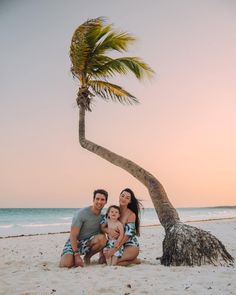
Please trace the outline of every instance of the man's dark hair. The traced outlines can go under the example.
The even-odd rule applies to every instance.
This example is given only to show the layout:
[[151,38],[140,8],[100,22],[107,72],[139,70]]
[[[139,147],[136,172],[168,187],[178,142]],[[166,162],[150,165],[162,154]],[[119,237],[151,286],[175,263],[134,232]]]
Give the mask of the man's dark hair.
[[107,202],[108,196],[108,192],[102,189],[98,189],[94,191],[93,196],[93,200],[95,200],[95,197],[97,193],[101,194],[105,196]]

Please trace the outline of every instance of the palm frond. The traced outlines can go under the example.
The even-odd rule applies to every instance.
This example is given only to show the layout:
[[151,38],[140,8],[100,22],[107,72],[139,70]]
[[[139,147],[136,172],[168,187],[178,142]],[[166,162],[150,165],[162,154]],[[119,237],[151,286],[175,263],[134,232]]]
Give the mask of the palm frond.
[[105,81],[97,80],[90,80],[89,82],[89,86],[93,89],[94,93],[99,96],[105,100],[108,100],[117,101],[123,104],[129,104],[131,105],[136,104],[139,102],[137,98],[125,90],[121,87],[115,84],[110,83]]
[[80,76],[81,74],[85,72],[89,57],[91,54],[96,43],[92,42],[94,38],[91,38],[91,35],[95,35],[94,34],[103,27],[104,18],[100,17],[95,19],[91,19],[87,21],[78,27],[75,31],[72,38],[70,50],[70,56],[72,64],[72,68],[71,69],[72,73],[76,76]]
[[127,51],[128,47],[132,43],[136,40],[134,36],[133,36],[127,32],[122,32],[110,31],[101,42],[98,43],[94,51],[94,54],[103,54],[109,51],[113,50],[121,52],[123,51]]
[[92,30],[89,32],[87,38],[88,36],[88,41],[93,42],[93,44],[99,44],[97,43],[102,41],[100,40],[111,31],[112,31],[112,24],[108,24],[110,25],[103,25],[105,26],[98,27],[94,30]]
[[[79,79],[81,87],[90,87],[99,96],[106,100],[110,99],[124,103],[133,104],[138,102],[137,98],[119,86],[108,82],[107,80],[117,74],[122,74],[133,73],[137,79],[142,79],[146,76],[148,77],[152,76],[154,72],[144,61],[137,57],[127,57],[113,58],[105,54],[110,51],[115,51],[122,52],[127,51],[129,45],[135,41],[135,38],[130,34],[126,32],[121,32],[114,30],[112,24],[105,25],[105,18],[99,17],[100,18],[90,19],[78,27],[75,31],[72,38],[70,50],[70,57],[72,65],[71,70],[73,76]],[[83,100],[82,95],[80,100]]]
[[93,76],[96,77],[106,78],[114,76],[118,73],[118,74],[122,74],[124,75],[128,73],[129,72],[133,73],[136,77],[138,79],[142,80],[145,76],[150,77],[154,74],[154,71],[144,62],[139,58],[137,57],[121,57],[123,58],[118,58],[114,59],[110,58],[103,59],[103,64],[98,65],[91,70]]
[[124,65],[125,65],[127,69],[133,73],[138,79],[142,79],[146,76],[150,78],[151,77],[153,76],[154,72],[148,64],[147,64],[141,59],[137,57],[124,57],[117,59],[120,62]]

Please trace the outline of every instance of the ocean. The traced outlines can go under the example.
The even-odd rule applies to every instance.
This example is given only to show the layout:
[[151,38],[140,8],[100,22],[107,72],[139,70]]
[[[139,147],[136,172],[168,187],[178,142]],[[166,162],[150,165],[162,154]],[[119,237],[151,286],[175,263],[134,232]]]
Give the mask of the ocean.
[[[0,237],[15,236],[37,234],[56,233],[69,231],[73,214],[74,214],[77,209],[73,208],[0,208]],[[232,218],[236,218],[236,206],[224,206],[220,207],[212,207],[190,208],[177,208],[181,221],[193,221],[217,219]],[[154,208],[145,208],[141,214],[141,225],[156,225],[160,223]]]

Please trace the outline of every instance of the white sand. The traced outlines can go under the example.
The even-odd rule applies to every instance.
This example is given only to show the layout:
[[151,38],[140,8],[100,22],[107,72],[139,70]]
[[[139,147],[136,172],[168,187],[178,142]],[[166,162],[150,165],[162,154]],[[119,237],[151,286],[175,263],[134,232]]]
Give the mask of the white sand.
[[[97,264],[98,256],[95,256],[91,265],[83,268],[61,269],[58,266],[59,257],[63,246],[68,234],[43,235],[24,237],[0,239],[0,294],[8,295],[19,294],[92,294],[168,294],[213,294],[236,294],[236,271],[234,267],[216,267],[212,266],[190,267],[167,267],[160,265],[160,261],[155,258],[162,256],[162,241],[164,236],[164,232],[162,226],[154,226],[141,228],[141,235],[140,239],[141,249],[140,257],[142,261],[142,265],[135,265],[127,267],[110,267]],[[206,222],[190,223],[193,225],[209,231],[220,239],[224,244],[233,257],[236,257],[236,220],[219,220]]]

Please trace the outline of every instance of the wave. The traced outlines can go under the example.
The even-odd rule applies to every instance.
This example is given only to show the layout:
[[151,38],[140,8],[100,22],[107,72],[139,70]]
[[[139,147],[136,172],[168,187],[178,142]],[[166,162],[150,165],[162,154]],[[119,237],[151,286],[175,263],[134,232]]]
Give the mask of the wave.
[[70,220],[71,222],[72,217],[63,217],[59,219],[66,220]]
[[14,227],[14,224],[8,224],[4,225],[0,225],[0,228],[10,228]]

